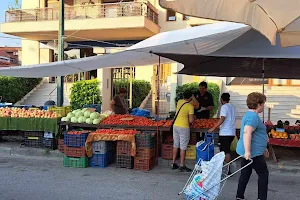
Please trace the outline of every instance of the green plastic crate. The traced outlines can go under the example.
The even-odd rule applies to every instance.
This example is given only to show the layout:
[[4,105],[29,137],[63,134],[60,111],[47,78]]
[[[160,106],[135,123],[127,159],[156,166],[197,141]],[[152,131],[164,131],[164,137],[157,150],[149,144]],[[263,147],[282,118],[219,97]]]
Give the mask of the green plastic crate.
[[84,168],[88,167],[88,158],[86,157],[77,158],[64,156],[64,160],[63,161],[64,167],[82,168]]

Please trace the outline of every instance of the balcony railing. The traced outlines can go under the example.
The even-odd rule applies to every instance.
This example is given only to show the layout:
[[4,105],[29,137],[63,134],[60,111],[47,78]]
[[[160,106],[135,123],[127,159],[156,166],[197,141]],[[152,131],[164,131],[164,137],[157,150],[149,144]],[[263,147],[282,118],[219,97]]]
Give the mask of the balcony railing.
[[[131,2],[123,2],[121,3],[114,3],[100,4],[77,6],[71,6],[65,7],[65,20],[87,19],[108,18],[124,17],[135,16],[144,16],[158,25],[158,14],[149,3]],[[38,8],[36,9],[12,10],[6,11],[5,16],[5,23],[18,22],[44,21],[51,21],[59,19],[59,8]]]

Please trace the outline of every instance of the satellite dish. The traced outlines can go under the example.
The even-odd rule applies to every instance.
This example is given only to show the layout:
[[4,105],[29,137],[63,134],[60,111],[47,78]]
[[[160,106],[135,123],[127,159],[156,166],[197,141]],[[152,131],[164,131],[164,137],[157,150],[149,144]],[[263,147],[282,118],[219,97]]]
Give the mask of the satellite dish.
[[[58,40],[52,40],[54,41],[49,41],[46,45],[47,47],[54,50],[58,50]],[[68,43],[66,42],[64,42],[64,49],[68,48]]]

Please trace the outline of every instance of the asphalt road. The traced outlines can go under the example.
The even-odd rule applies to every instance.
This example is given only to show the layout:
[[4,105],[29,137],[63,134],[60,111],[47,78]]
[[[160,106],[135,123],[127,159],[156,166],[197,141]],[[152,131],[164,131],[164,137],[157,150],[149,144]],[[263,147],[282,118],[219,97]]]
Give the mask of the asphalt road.
[[[173,171],[168,168],[168,163],[162,163],[150,172],[142,172],[134,170],[118,169],[113,166],[104,169],[96,168],[75,169],[73,168],[64,168],[61,161],[40,159],[5,157],[0,157],[0,200],[80,200],[84,199],[111,200],[184,200],[185,198],[176,194],[181,190],[188,178],[188,174]],[[296,200],[300,199],[300,177],[294,176],[285,176],[278,174],[272,174],[270,177],[269,194],[269,199],[276,200]],[[237,177],[234,177],[227,181],[225,186],[218,200],[234,200],[237,184]],[[254,175],[248,186],[246,196],[248,200],[257,200],[257,177]]]

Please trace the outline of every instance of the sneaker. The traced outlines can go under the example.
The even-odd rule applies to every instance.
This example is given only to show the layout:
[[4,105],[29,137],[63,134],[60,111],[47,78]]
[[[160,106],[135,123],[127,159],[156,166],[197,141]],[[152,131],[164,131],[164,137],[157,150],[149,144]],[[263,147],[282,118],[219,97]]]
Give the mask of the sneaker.
[[193,171],[185,166],[181,166],[180,168],[179,166],[179,171],[182,172],[189,172]]
[[179,166],[175,163],[173,163],[172,166],[172,170],[175,170],[179,168]]

